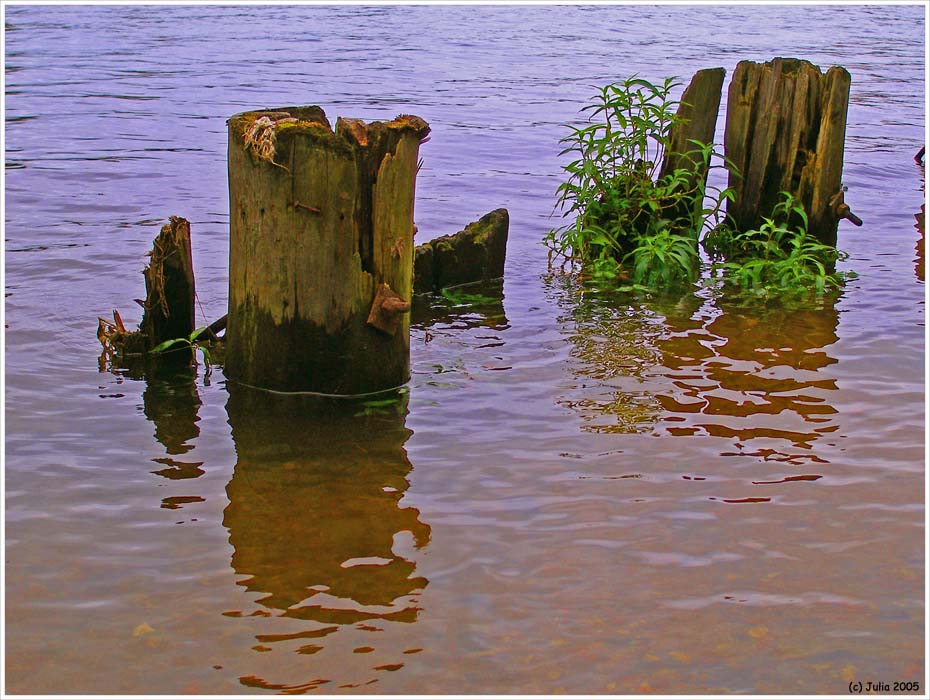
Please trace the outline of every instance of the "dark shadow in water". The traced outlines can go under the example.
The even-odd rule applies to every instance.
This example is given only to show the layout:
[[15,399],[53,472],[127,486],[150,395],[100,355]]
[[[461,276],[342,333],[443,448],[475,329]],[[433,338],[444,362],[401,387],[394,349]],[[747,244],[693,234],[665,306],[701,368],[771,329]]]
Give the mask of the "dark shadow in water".
[[[191,441],[199,436],[199,410],[202,404],[197,388],[197,377],[195,368],[186,368],[173,374],[148,379],[142,395],[144,416],[155,425],[154,437],[164,446],[168,456],[151,459],[161,468],[151,470],[153,474],[172,480],[194,479],[204,474],[201,461],[188,461],[177,458],[193,449]],[[185,504],[203,502],[203,498],[196,495],[179,495],[163,498],[160,507],[173,510],[182,508]]]
[[[709,290],[661,300],[589,290],[567,276],[554,276],[546,281],[560,306],[567,312],[561,320],[573,345],[578,385],[559,402],[580,412],[586,422],[584,429],[596,432],[651,433],[658,435],[708,435],[734,439],[738,451],[724,454],[744,454],[796,464],[825,461],[811,452],[815,441],[838,428],[832,420],[837,410],[827,401],[836,381],[820,371],[836,362],[828,348],[837,341],[835,299],[789,306],[773,302],[751,302]],[[748,447],[747,442],[768,438],[791,444],[790,450],[773,443]]]
[[144,414],[155,426],[154,436],[166,449],[168,455],[181,455],[194,448],[189,441],[199,436],[200,432],[198,425],[199,419],[198,411],[202,404],[196,385],[197,376],[195,369],[191,368],[166,376],[147,380],[142,396]]
[[[431,529],[420,520],[416,508],[401,506],[411,465],[403,446],[411,433],[405,426],[407,399],[405,392],[378,396],[367,402],[328,401],[309,397],[280,395],[249,389],[230,383],[227,409],[238,458],[227,492],[229,500],[223,519],[233,549],[232,565],[247,590],[262,593],[258,603],[287,617],[316,622],[328,627],[311,629],[303,635],[320,637],[342,626],[387,621],[414,622],[419,610],[410,598],[427,586],[427,579],[415,574],[415,565],[403,551],[427,545]],[[268,636],[262,642],[282,641],[295,635]]]
[[411,310],[411,330],[416,331],[421,330],[427,333],[434,327],[443,326],[458,330],[471,328],[484,327],[495,330],[504,330],[510,327],[503,306],[503,280],[499,279],[465,285],[445,290],[438,294],[425,294],[416,297]]

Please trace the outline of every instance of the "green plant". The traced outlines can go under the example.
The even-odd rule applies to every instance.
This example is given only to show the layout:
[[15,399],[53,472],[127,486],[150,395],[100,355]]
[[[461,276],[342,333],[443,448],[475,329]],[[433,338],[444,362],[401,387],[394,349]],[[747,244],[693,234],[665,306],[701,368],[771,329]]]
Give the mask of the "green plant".
[[588,113],[588,124],[571,128],[571,134],[560,141],[566,145],[560,155],[570,154],[574,157],[564,168],[569,178],[557,189],[558,205],[572,222],[549,232],[544,240],[552,252],[581,263],[596,278],[610,280],[631,279],[635,284],[656,287],[692,281],[700,268],[698,241],[703,230],[720,219],[722,204],[731,192],[707,187],[704,175],[716,154],[713,145],[692,141],[693,148],[680,160],[691,165],[662,175],[661,171],[670,133],[679,120],[676,103],[669,94],[679,84],[671,77],[658,86],[636,76],[600,88],[582,112]]
[[736,286],[760,296],[770,296],[774,294],[806,294],[812,291],[819,297],[828,289],[839,289],[847,278],[854,277],[856,273],[835,271],[835,263],[848,257],[844,252],[819,242],[807,232],[808,219],[802,205],[789,192],[781,192],[783,200],[776,205],[770,217],[765,217],[759,229],[737,232],[721,227],[705,238],[705,247],[714,259],[711,271],[718,272],[724,283]]
[[200,340],[200,336],[205,333],[206,328],[200,328],[195,330],[187,337],[176,338],[165,341],[157,345],[151,349],[151,353],[164,353],[174,348],[188,348],[191,353],[192,361],[196,363],[196,355],[198,350],[201,352],[205,366],[209,373],[212,363],[212,356],[209,347],[205,342]]

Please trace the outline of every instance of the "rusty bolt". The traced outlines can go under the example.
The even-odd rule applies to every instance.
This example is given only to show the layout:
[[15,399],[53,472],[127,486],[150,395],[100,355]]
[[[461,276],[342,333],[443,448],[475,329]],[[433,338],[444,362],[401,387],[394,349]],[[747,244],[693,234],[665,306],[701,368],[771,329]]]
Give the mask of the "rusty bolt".
[[384,299],[381,305],[382,311],[391,314],[398,314],[408,312],[410,309],[410,303],[398,297],[389,297]]

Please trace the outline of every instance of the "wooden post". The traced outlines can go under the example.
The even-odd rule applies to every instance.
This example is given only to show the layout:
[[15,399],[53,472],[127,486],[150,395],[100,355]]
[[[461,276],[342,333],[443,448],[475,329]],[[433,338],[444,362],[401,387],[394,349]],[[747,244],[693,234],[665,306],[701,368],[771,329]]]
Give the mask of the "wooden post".
[[439,237],[416,247],[414,266],[414,294],[420,294],[439,291],[443,288],[503,277],[506,253],[506,246],[509,228],[509,214],[507,209],[501,208],[490,212],[455,234]]
[[725,68],[700,69],[694,76],[682,95],[677,112],[678,122],[669,135],[669,142],[660,172],[660,177],[670,174],[678,169],[693,171],[692,184],[707,177],[707,165],[697,158],[695,140],[705,144],[713,144],[725,72]]
[[145,335],[148,350],[164,341],[179,338],[187,338],[194,329],[195,287],[189,221],[180,217],[172,216],[154,240],[149,263],[143,271],[146,291],[143,316],[139,330]]
[[728,184],[735,190],[735,200],[727,207],[730,224],[740,231],[758,228],[781,199],[780,192],[789,192],[803,204],[809,220],[808,231],[825,245],[836,246],[838,220],[844,217],[861,224],[844,203],[841,184],[850,77],[845,68],[833,66],[824,75],[818,67],[805,60],[778,58],[764,64],[744,60],[737,65],[729,88],[725,138],[725,155],[732,163]]
[[412,291],[414,189],[419,145],[430,129],[420,117],[404,115],[385,123],[339,118],[334,132],[321,108],[310,106],[241,113],[229,119],[230,252],[226,376],[248,385],[277,390],[346,394],[373,392],[400,385],[409,378],[409,302]]

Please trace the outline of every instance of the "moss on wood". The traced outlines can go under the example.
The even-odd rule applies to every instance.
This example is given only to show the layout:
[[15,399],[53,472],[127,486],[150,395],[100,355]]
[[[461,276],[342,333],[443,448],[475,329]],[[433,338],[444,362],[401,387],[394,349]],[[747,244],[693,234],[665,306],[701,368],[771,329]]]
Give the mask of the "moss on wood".
[[501,208],[488,213],[475,222],[468,224],[465,229],[453,235],[442,236],[416,248],[414,292],[418,294],[438,291],[442,288],[484,280],[503,277],[509,224],[509,215],[507,209]]

